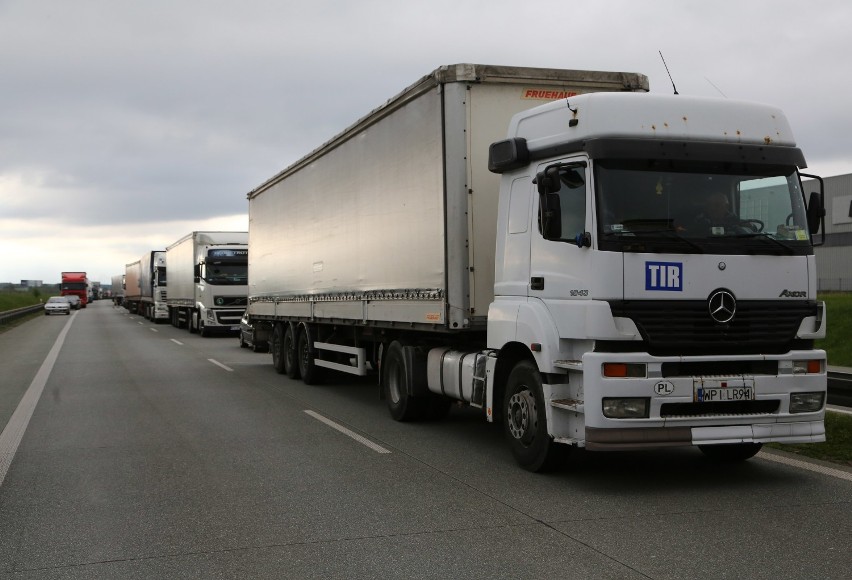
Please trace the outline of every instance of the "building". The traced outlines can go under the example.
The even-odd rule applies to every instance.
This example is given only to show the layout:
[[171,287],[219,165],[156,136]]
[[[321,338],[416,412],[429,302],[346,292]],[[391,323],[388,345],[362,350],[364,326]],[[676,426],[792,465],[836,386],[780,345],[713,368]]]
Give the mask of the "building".
[[[825,244],[814,249],[817,266],[818,292],[837,291],[852,292],[852,173],[838,176],[824,178],[825,188]],[[812,190],[817,190],[812,181],[804,181],[804,187],[806,200]],[[819,242],[821,235],[816,235],[814,241]]]

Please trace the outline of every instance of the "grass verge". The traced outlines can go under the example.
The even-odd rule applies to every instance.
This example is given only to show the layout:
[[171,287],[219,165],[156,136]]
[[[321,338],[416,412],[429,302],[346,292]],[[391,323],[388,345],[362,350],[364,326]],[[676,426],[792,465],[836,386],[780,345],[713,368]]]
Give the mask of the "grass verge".
[[825,417],[826,441],[822,443],[798,444],[767,444],[767,447],[797,454],[811,458],[827,461],[847,466],[852,467],[852,415],[827,411]]

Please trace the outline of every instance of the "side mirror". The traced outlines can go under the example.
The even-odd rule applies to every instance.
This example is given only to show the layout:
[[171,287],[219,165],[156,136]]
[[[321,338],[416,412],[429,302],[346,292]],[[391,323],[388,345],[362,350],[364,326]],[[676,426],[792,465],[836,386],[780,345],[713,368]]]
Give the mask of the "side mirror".
[[807,216],[808,226],[811,234],[815,234],[820,231],[820,227],[824,220],[825,212],[822,195],[817,192],[812,192],[810,195],[807,208]]
[[537,174],[535,181],[536,182],[539,194],[550,194],[558,192],[561,188],[560,171],[558,166],[552,166]]

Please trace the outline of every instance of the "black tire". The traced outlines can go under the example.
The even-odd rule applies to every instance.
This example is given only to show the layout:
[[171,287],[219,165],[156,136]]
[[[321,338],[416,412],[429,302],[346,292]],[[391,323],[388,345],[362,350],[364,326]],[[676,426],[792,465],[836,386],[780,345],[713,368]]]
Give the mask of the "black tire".
[[382,383],[385,397],[389,411],[393,419],[403,422],[421,420],[428,414],[430,399],[425,397],[414,397],[409,394],[409,387],[408,383],[409,371],[402,344],[397,341],[392,341],[388,347],[383,357],[382,364],[383,379]]
[[272,355],[273,367],[278,374],[284,374],[284,356],[282,352],[283,338],[284,333],[282,324],[276,322],[270,340],[270,351]]
[[188,310],[187,313],[187,329],[190,334],[195,334],[197,331],[197,319],[195,311]]
[[532,472],[552,471],[564,464],[569,447],[554,442],[547,432],[546,413],[540,373],[532,361],[520,361],[509,374],[503,403],[504,433],[513,455],[520,466]]
[[297,380],[301,378],[297,356],[297,346],[294,329],[292,325],[286,324],[283,337],[283,364],[284,372],[289,378]]
[[314,361],[313,350],[313,341],[310,335],[310,328],[304,325],[298,333],[297,350],[298,369],[303,382],[308,385],[315,385],[321,383],[324,375],[322,367],[318,367]]
[[762,447],[762,443],[738,443],[736,444],[708,445],[699,445],[698,447],[706,457],[715,461],[727,463],[735,463],[745,461],[751,458],[759,452]]
[[206,338],[210,337],[212,332],[208,330],[204,322],[205,321],[199,320],[198,325],[198,332],[201,337]]

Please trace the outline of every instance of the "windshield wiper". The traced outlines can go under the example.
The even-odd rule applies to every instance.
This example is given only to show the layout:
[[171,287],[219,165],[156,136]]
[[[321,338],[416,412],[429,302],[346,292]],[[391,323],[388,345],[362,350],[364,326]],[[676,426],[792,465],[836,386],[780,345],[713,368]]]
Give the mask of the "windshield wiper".
[[793,248],[773,237],[766,232],[755,232],[749,233],[738,234],[733,236],[740,239],[744,238],[768,240],[786,251],[790,255],[794,254]]

